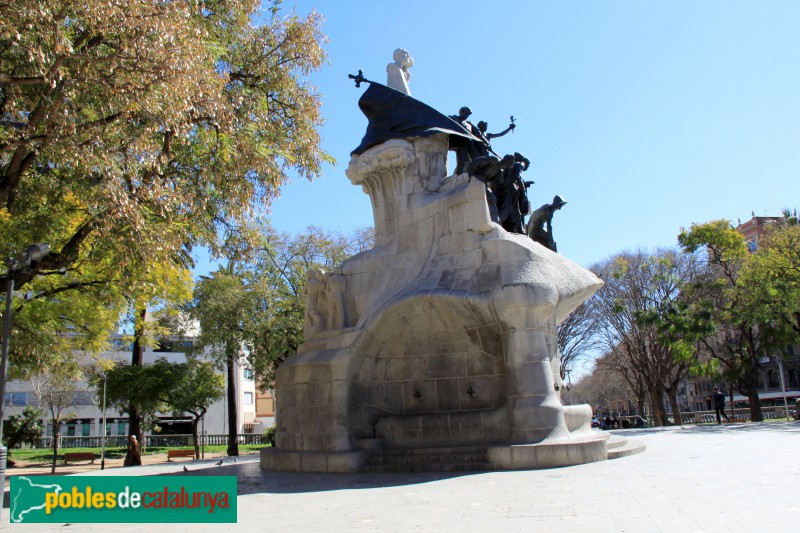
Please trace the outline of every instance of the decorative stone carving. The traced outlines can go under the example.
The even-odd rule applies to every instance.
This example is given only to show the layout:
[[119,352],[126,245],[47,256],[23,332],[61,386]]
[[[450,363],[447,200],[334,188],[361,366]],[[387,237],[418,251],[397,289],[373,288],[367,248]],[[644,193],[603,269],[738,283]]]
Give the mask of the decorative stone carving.
[[394,63],[389,63],[387,67],[387,86],[397,90],[407,95],[411,95],[410,89],[408,84],[412,74],[407,70],[414,66],[414,62],[407,50],[398,47],[393,54]]

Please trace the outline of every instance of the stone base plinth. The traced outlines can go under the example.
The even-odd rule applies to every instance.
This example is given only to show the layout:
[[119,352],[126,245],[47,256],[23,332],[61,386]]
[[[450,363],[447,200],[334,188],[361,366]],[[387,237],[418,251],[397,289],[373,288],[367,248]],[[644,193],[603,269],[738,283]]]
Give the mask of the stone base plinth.
[[608,435],[589,435],[582,439],[549,443],[545,442],[536,444],[504,446],[487,446],[487,453],[489,461],[493,463],[496,470],[512,470],[535,469],[562,467],[606,460],[608,456],[607,447]]
[[341,452],[309,452],[285,450],[273,448],[265,448],[260,451],[260,464],[262,469],[273,471],[296,472],[322,472],[335,473],[354,472],[366,463],[367,453],[363,451]]

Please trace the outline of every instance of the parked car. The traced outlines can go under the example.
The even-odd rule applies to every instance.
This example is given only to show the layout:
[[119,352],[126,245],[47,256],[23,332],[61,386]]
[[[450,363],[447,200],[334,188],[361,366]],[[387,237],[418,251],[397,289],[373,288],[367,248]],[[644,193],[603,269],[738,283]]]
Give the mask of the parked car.
[[599,429],[600,425],[600,421],[595,417],[594,416],[591,420],[591,427],[593,428],[598,427]]

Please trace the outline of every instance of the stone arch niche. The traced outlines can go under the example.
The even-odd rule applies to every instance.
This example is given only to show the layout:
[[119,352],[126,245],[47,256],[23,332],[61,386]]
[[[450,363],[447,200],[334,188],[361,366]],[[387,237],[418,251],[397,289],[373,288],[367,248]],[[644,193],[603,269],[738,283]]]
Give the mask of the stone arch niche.
[[351,388],[350,409],[351,426],[356,439],[380,438],[387,446],[430,447],[504,442],[508,437],[508,422],[505,416],[505,363],[502,351],[502,330],[488,306],[467,292],[452,291],[447,293],[417,295],[396,303],[370,328],[353,350],[361,361]]
[[447,174],[447,152],[454,142],[451,134],[437,132],[367,143],[370,129],[360,150],[352,155],[346,176],[370,196],[375,220],[376,247],[350,259],[334,272],[315,272],[308,287],[305,343],[278,369],[276,391],[277,447],[262,450],[261,467],[271,470],[336,472],[358,470],[374,448],[422,448],[440,446],[483,445],[496,469],[534,468],[575,464],[606,459],[605,437],[590,431],[590,406],[564,407],[560,401],[556,325],[603,284],[590,272],[524,236],[510,234],[490,219],[483,182],[468,176]]

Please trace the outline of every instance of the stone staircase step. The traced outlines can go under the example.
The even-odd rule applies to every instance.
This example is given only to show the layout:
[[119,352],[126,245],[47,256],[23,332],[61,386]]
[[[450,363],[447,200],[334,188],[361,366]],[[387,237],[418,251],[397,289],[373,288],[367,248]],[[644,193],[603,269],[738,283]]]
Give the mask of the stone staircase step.
[[607,449],[609,450],[626,446],[628,443],[628,439],[623,437],[616,436],[612,436],[607,443]]
[[633,455],[645,452],[646,446],[644,442],[632,440],[628,440],[624,446],[612,448],[609,448],[608,453],[608,459],[610,460]]

